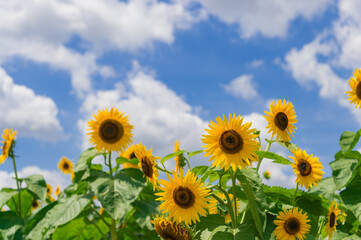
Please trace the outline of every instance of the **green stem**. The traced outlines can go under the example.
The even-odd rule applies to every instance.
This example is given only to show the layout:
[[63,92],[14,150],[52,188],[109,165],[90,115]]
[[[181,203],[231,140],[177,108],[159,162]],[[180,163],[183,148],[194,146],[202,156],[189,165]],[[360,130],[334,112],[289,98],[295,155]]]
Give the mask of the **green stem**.
[[109,159],[108,157],[109,165],[110,175],[112,176],[113,175],[111,161],[111,152],[109,152]]
[[294,206],[296,201],[297,192],[299,187],[299,183],[298,182],[296,188],[293,201],[292,205]]
[[317,239],[319,239],[319,236],[321,232],[323,226],[324,220],[323,218],[322,221],[320,224],[320,226],[317,233],[316,238]]
[[128,216],[124,222],[121,227],[121,229],[118,234],[118,237],[119,239],[122,234],[129,221],[136,211],[136,208],[133,208]]
[[164,169],[160,167],[157,165],[156,166],[157,169],[166,173],[173,174],[173,173],[169,171],[164,168]]
[[[272,136],[266,147],[265,152],[268,152],[271,146],[272,142],[272,140],[273,136]],[[264,158],[259,158],[258,164],[257,165],[256,172],[258,172],[262,161],[263,159]]]
[[110,230],[111,226],[103,217],[97,210],[90,205],[88,205],[90,209],[92,209],[99,217],[108,227]]
[[112,217],[112,222],[110,230],[111,234],[111,240],[116,240],[118,239],[116,231],[116,222]]
[[236,176],[237,168],[233,175],[232,173],[232,169],[230,172],[232,180],[233,195],[234,209],[235,216],[233,217],[235,217],[236,229],[237,227],[237,204],[235,191],[236,185]]
[[17,189],[19,193],[19,216],[22,217],[21,214],[21,194],[19,181],[17,171],[15,160],[15,157],[13,153],[11,153],[11,157],[13,162],[14,169],[16,180],[17,185]]
[[218,190],[222,192],[225,196],[227,200],[227,203],[225,204],[227,208],[231,218],[232,223],[232,227],[235,229],[236,229],[236,225],[234,211],[232,205],[232,203],[229,196],[228,192],[224,189],[220,187],[218,187]]
[[225,206],[226,206],[226,203],[220,198],[215,194],[213,193],[211,193],[211,196],[216,199],[219,203]]

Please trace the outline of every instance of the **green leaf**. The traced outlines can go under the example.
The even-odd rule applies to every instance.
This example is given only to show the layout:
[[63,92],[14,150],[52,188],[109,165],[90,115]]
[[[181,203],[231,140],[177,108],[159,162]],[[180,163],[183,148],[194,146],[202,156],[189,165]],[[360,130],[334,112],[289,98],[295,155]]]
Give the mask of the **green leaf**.
[[265,211],[267,206],[266,197],[262,187],[262,182],[258,174],[254,169],[250,168],[241,169],[237,175],[238,180],[242,183],[243,189],[248,201],[248,207],[251,211],[256,228],[262,240],[263,238],[263,232],[266,226],[266,216]]
[[[293,152],[293,151],[298,149],[299,148],[296,144],[288,142],[278,141],[273,141],[286,148],[291,152]],[[269,142],[271,141],[266,141]]]
[[33,193],[37,196],[39,197],[39,198],[42,202],[46,202],[46,198],[47,188],[46,183],[42,175],[32,175],[24,179],[25,182],[29,191]]
[[27,220],[24,232],[26,236],[27,235],[28,235],[38,223],[39,222],[43,219],[48,211],[54,207],[57,203],[57,201],[55,201],[51,203],[42,208],[33,215],[30,216]]
[[346,153],[341,157],[337,160],[334,161],[329,164],[333,171],[332,174],[334,182],[338,190],[342,188],[348,184],[355,177],[356,173],[356,168],[360,165],[361,161],[361,155],[360,153],[355,151],[351,151]]
[[24,223],[23,219],[18,216],[15,212],[9,211],[5,211],[7,212],[0,212],[0,232],[4,240],[22,240],[23,238],[23,231]]
[[252,226],[245,224],[241,224],[236,230],[235,238],[233,239],[257,239],[255,238],[257,235],[257,230]]
[[123,157],[117,157],[116,160],[117,166],[118,166],[124,163],[129,163],[133,164],[138,165],[139,162],[137,158],[128,159]]
[[13,189],[7,188],[3,188],[0,192],[0,208],[10,199],[17,194],[17,191]]
[[17,206],[19,206],[19,194],[21,195],[21,217],[25,218],[27,216],[31,213],[31,209],[33,200],[33,195],[26,189],[22,190],[21,189],[21,194],[19,193],[18,193],[8,200],[6,204],[12,211],[16,212]]
[[74,195],[68,198],[60,199],[55,206],[50,209],[46,214],[44,218],[38,222],[38,223],[33,229],[28,236],[32,239],[43,239],[43,230],[47,237],[54,231],[57,226],[62,225],[67,223],[78,216],[81,212],[89,203],[92,199],[91,195]]
[[136,210],[133,216],[140,227],[143,228],[146,226],[148,229],[152,230],[154,229],[151,223],[150,224],[151,219],[151,215],[155,214],[158,210],[157,209],[160,204],[160,202],[151,200],[137,200],[132,203],[132,205]]
[[273,162],[276,163],[287,165],[289,165],[292,163],[289,160],[277,154],[272,152],[258,151],[256,152],[260,158],[264,158],[273,159]]
[[210,236],[214,229],[215,229],[219,226],[224,225],[225,222],[224,217],[218,214],[211,214],[213,215],[208,215],[205,217],[200,217],[200,221],[196,223],[195,227],[196,231],[196,239],[200,239],[204,240],[205,239],[209,239]]
[[195,155],[199,154],[203,152],[203,150],[199,150],[197,151],[187,152],[187,154],[189,158]]
[[201,166],[196,166],[191,169],[192,173],[193,173],[197,176],[199,175],[203,175],[211,168],[208,166],[203,166],[199,165]]
[[339,144],[341,148],[342,153],[344,153],[352,150],[356,145],[359,140],[360,136],[360,132],[361,130],[360,130],[356,132],[346,131],[341,135],[340,139]]
[[[213,230],[209,237],[208,236],[207,240],[220,240],[218,239],[227,240],[234,240],[235,238],[233,234],[232,235],[233,230],[229,227],[224,225],[223,226],[219,226]],[[204,240],[206,240],[205,238]]]
[[356,217],[361,224],[361,190],[360,186],[355,186],[353,187],[346,187],[346,189],[340,192],[340,195],[345,206],[352,211],[352,212]]
[[331,201],[332,200],[336,190],[337,190],[336,186],[332,177],[328,177],[324,178],[315,186],[310,189],[309,192],[310,193],[323,196],[329,200]]
[[124,217],[126,213],[130,210],[130,205],[138,196],[140,192],[145,185],[145,181],[143,177],[143,173],[137,169],[124,169],[114,176],[110,176],[110,175],[100,171],[92,171],[91,176],[88,180],[90,185],[92,189],[95,193],[104,208],[107,212],[111,216],[115,219],[120,219]]
[[169,154],[164,157],[160,160],[160,163],[163,165],[166,160],[173,158],[185,152],[185,150],[182,150],[178,151],[174,153]]
[[89,148],[82,153],[77,162],[74,168],[74,182],[77,182],[81,180],[82,179],[89,177],[90,173],[91,163],[91,161],[97,156],[105,154],[103,152],[99,152],[95,149],[93,148]]

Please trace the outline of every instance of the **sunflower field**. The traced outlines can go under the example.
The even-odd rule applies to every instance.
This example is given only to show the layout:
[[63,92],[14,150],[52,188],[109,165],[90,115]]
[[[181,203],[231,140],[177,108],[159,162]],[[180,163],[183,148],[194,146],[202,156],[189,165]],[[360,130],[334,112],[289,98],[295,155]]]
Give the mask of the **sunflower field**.
[[[181,141],[174,142],[174,152],[162,157],[154,156],[152,148],[148,149],[141,143],[133,143],[133,126],[124,113],[115,108],[99,110],[89,122],[88,137],[93,147],[83,152],[74,164],[64,156],[58,163],[59,170],[71,176],[72,184],[63,189],[48,185],[40,174],[20,179],[17,174],[15,149],[17,131],[8,128],[3,131],[2,151],[0,162],[13,161],[17,189],[3,188],[0,192],[0,239],[62,239],[122,239],[126,240],[143,239],[187,240],[269,239],[291,240],[298,239],[317,239],[352,240],[361,239],[361,153],[354,149],[359,140],[361,132],[346,131],[340,134],[339,149],[334,152],[334,160],[330,163],[332,177],[324,177],[323,166],[317,157],[292,143],[293,134],[296,130],[297,118],[293,103],[285,100],[275,100],[263,115],[268,123],[266,129],[256,129],[240,115],[232,114],[221,116],[209,123],[206,134],[199,137],[203,143],[203,150],[189,151],[181,149]],[[289,165],[289,170],[295,174],[296,180],[292,189],[275,186],[268,186],[264,180],[272,177],[270,172],[259,173],[261,161],[272,161],[277,164]],[[361,70],[356,70],[350,81],[349,101],[361,109]],[[200,153],[209,159],[211,166],[195,166],[191,157]],[[282,145],[289,153],[288,159],[271,151],[271,145]],[[271,139],[260,140],[260,131],[269,131]],[[176,169],[166,169],[165,161],[175,161]],[[160,179],[159,172],[165,172],[168,179]],[[96,158],[105,160],[102,164],[92,162]],[[265,141],[265,149],[261,147],[261,141]]]

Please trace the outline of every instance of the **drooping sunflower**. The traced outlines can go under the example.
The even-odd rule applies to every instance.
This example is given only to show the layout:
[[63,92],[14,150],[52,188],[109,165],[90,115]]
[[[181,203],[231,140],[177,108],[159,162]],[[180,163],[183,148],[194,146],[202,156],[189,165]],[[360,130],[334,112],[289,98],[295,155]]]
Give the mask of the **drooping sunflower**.
[[31,212],[32,211],[33,211],[39,207],[40,207],[40,205],[39,201],[34,199],[32,202]]
[[99,151],[103,150],[108,152],[115,151],[124,151],[127,147],[132,141],[133,134],[132,133],[133,126],[128,122],[128,116],[124,116],[124,113],[119,111],[115,108],[111,108],[110,112],[108,109],[99,110],[97,115],[93,115],[95,118],[95,120],[89,120],[88,124],[90,132],[86,135],[90,135],[90,143],[95,145],[95,148]]
[[217,123],[211,121],[209,125],[210,129],[205,129],[210,135],[203,135],[202,141],[205,145],[205,156],[211,156],[209,161],[213,161],[212,165],[223,167],[227,170],[230,166],[235,172],[238,166],[240,168],[250,165],[250,162],[254,161],[258,161],[258,157],[255,151],[259,150],[260,144],[254,139],[259,136],[253,133],[255,129],[250,129],[251,123],[243,123],[243,117],[229,114],[229,118],[228,121],[225,115],[223,115],[223,121],[220,116],[216,120]]
[[327,217],[326,232],[329,237],[330,240],[332,239],[333,232],[336,231],[337,222],[338,216],[342,210],[338,209],[337,204],[335,201],[332,201],[330,207],[329,206],[329,211]]
[[11,144],[12,145],[14,140],[16,139],[15,135],[17,134],[17,131],[13,131],[13,129],[6,129],[3,131],[2,138],[5,140],[0,142],[4,145],[0,148],[2,149],[2,153],[0,156],[0,164],[2,164],[5,160],[5,159],[9,157],[9,152],[11,148]]
[[[181,163],[181,157],[182,156],[178,155],[173,159],[176,161],[176,165],[175,170],[179,175],[180,171],[183,167]],[[174,152],[176,152],[180,151],[180,141],[176,140],[174,147]]]
[[[131,145],[129,148],[119,155],[121,157],[123,157],[129,160],[134,159],[132,158],[136,158],[135,153],[135,147],[136,149],[135,145]],[[123,169],[130,168],[139,168],[138,165],[128,162],[122,164],[123,168]]]
[[60,192],[60,187],[58,184],[55,192],[55,195],[58,196],[59,195],[61,191]]
[[170,240],[168,239],[177,240],[191,240],[191,235],[190,233],[187,229],[180,225],[163,217],[157,217],[150,222],[154,224],[154,227],[157,233],[165,240]]
[[351,78],[348,82],[349,86],[351,87],[351,91],[347,91],[346,93],[347,93],[349,98],[348,99],[351,103],[355,104],[355,108],[361,108],[361,69],[356,69],[353,73],[353,74],[355,78],[351,77]]
[[309,155],[305,151],[301,149],[296,149],[298,150],[293,151],[294,157],[290,156],[289,157],[294,160],[294,164],[291,165],[294,170],[292,171],[297,175],[296,182],[300,184],[301,188],[303,185],[307,189],[308,189],[313,186],[314,183],[315,187],[320,180],[321,180],[324,173],[324,172],[320,170],[323,169],[322,163],[318,161],[318,157],[313,156],[313,154]]
[[159,173],[157,168],[156,167],[156,159],[158,159],[158,157],[154,157],[152,154],[152,147],[148,152],[145,146],[140,143],[135,145],[135,155],[139,161],[138,166],[143,172],[147,179],[147,181],[153,184],[153,188],[155,191],[155,189],[158,185],[158,181]]
[[47,191],[46,195],[49,197],[51,197],[52,191],[52,186],[49,184],[47,184]]
[[58,164],[58,168],[65,174],[71,174],[71,173],[73,170],[73,163],[67,158],[66,157],[62,157]]
[[310,231],[310,226],[307,222],[311,221],[307,218],[307,213],[302,214],[302,210],[298,211],[298,207],[293,209],[285,210],[279,214],[274,222],[277,226],[274,231],[273,234],[277,240],[293,240],[297,239],[302,240],[306,238],[306,234]]
[[272,131],[272,137],[276,134],[276,140],[282,139],[281,140],[289,143],[291,140],[291,135],[293,138],[293,131],[294,133],[296,128],[294,125],[297,121],[295,112],[292,103],[288,101],[278,99],[277,102],[273,101],[270,106],[270,112],[264,111],[267,115],[264,115],[265,119],[267,120],[268,124],[265,128],[269,128],[268,133]]
[[208,207],[207,198],[210,194],[208,190],[204,187],[202,182],[188,170],[188,171],[184,177],[182,173],[178,178],[177,172],[173,171],[173,178],[168,174],[167,174],[169,182],[163,179],[160,181],[163,186],[164,187],[160,187],[161,192],[154,193],[160,197],[155,200],[164,201],[159,207],[160,211],[168,212],[170,218],[178,223],[184,222],[187,226],[193,222],[199,221],[199,214],[204,216]]

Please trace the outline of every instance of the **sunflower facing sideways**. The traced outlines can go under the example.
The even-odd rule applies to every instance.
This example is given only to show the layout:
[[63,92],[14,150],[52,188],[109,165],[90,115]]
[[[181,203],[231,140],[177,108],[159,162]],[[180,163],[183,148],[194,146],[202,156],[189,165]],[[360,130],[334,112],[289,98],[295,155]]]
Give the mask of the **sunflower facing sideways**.
[[327,216],[326,231],[327,234],[330,240],[332,239],[333,232],[336,231],[337,222],[338,216],[342,210],[338,209],[337,204],[335,201],[332,201],[330,207],[329,206],[329,211]]
[[52,186],[49,184],[45,185],[47,186],[47,191],[46,195],[49,197],[51,197],[52,193]]
[[170,239],[175,240],[191,240],[191,236],[189,231],[187,229],[180,225],[163,217],[157,217],[150,222],[154,224],[154,227],[156,231],[163,239],[168,240]]
[[276,140],[282,139],[281,140],[289,143],[291,140],[291,136],[293,137],[292,133],[294,132],[296,128],[293,124],[297,122],[295,112],[293,108],[293,104],[289,101],[283,100],[278,99],[277,102],[273,101],[270,106],[270,112],[264,112],[268,115],[264,115],[265,119],[267,120],[268,124],[265,128],[269,128],[268,133],[272,131],[272,137],[276,134]]
[[258,137],[258,135],[253,133],[255,129],[251,129],[251,123],[243,123],[243,117],[229,114],[229,120],[223,114],[223,121],[220,116],[216,119],[216,123],[211,121],[209,125],[210,129],[205,129],[209,135],[203,135],[202,141],[205,145],[205,157],[210,156],[209,162],[213,160],[212,166],[218,166],[227,170],[232,167],[233,171],[236,171],[237,167],[242,168],[246,167],[253,161],[258,161],[258,157],[255,151],[259,150],[259,143],[254,139]]
[[135,155],[139,161],[138,166],[143,172],[147,179],[147,181],[153,184],[153,188],[155,191],[155,189],[158,185],[158,181],[159,173],[157,168],[156,167],[156,159],[159,157],[154,157],[152,154],[152,147],[148,152],[145,146],[140,143],[135,145]]
[[[137,157],[135,155],[135,150],[136,146],[135,145],[131,145],[129,148],[119,155],[121,157],[123,157],[129,160],[130,160]],[[123,169],[130,168],[139,168],[138,165],[128,162],[122,163]]]
[[290,156],[289,157],[294,160],[294,163],[291,165],[294,170],[292,171],[297,175],[296,182],[300,184],[301,188],[303,185],[307,189],[309,189],[313,184],[316,185],[321,180],[324,173],[324,172],[320,170],[323,169],[322,163],[318,161],[318,157],[314,157],[313,154],[309,155],[305,151],[301,149],[296,149],[298,150],[293,151],[294,157]]
[[351,78],[348,82],[349,86],[351,87],[351,91],[347,91],[346,93],[347,93],[349,98],[348,99],[350,102],[356,105],[355,108],[361,108],[361,69],[356,69],[353,73],[353,74],[355,78],[351,77]]
[[168,174],[167,174],[169,182],[163,179],[159,182],[164,186],[159,188],[162,191],[154,194],[160,196],[155,200],[164,201],[159,207],[159,210],[165,212],[163,213],[169,212],[169,218],[173,220],[178,223],[184,222],[187,226],[193,222],[200,221],[199,214],[204,216],[208,207],[207,198],[211,192],[204,187],[202,182],[188,170],[188,171],[184,177],[182,173],[178,178],[177,172],[173,171],[173,178]]
[[39,207],[40,207],[40,205],[39,201],[34,199],[32,202],[31,209],[31,211],[33,211]]
[[95,145],[95,148],[99,151],[103,150],[107,152],[116,151],[123,151],[132,141],[133,134],[131,133],[133,126],[129,124],[128,120],[128,116],[124,116],[124,113],[119,111],[115,108],[111,108],[110,112],[108,109],[99,110],[97,115],[93,115],[95,118],[95,120],[89,120],[88,124],[90,132],[86,134],[90,136],[90,143]]
[[65,174],[71,174],[71,173],[73,170],[73,163],[67,158],[66,157],[62,157],[58,164],[58,168]]
[[306,222],[309,222],[307,215],[307,213],[302,214],[302,210],[298,211],[298,207],[293,209],[285,210],[279,213],[279,214],[274,222],[277,226],[274,231],[273,234],[277,240],[293,240],[297,239],[302,240],[306,238],[306,234],[310,231],[310,225]]
[[0,164],[2,164],[5,160],[5,159],[9,157],[9,153],[14,140],[16,139],[15,135],[17,134],[17,131],[13,131],[13,129],[6,129],[3,131],[2,138],[5,140],[0,142],[3,143],[2,149],[2,153],[0,156]]

